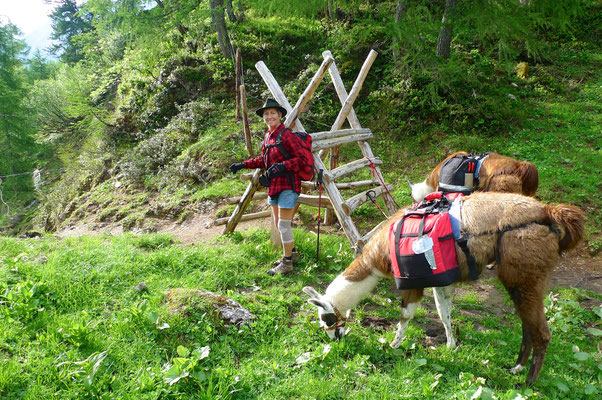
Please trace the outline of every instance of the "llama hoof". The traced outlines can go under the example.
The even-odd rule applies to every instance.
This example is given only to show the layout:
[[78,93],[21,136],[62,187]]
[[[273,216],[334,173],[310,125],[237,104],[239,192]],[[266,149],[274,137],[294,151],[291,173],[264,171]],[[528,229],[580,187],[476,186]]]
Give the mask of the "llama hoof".
[[515,375],[516,375],[522,371],[525,367],[519,364],[517,364],[517,365],[509,369],[510,374]]
[[401,344],[401,340],[394,339],[390,344],[389,346],[394,349],[395,349],[399,348]]

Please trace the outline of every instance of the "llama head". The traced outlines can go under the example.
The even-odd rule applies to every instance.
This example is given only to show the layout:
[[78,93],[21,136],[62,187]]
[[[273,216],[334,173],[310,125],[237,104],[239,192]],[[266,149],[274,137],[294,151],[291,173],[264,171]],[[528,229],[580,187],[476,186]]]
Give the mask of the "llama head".
[[349,329],[345,329],[346,322],[346,318],[342,316],[338,310],[334,307],[330,301],[324,299],[316,290],[311,287],[304,287],[303,291],[311,297],[307,302],[317,307],[319,318],[319,323],[324,329],[328,336],[333,340],[338,340],[348,333]]
[[428,185],[426,179],[422,183],[411,184],[408,179],[408,183],[410,184],[411,192],[411,196],[414,202],[421,202],[426,196],[426,195],[435,191],[435,189]]

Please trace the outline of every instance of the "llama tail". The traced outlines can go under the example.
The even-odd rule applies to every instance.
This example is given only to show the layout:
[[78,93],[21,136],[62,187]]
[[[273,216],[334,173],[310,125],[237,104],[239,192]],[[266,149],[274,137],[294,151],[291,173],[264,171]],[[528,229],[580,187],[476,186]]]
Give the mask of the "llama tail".
[[538,172],[537,167],[533,164],[529,162],[519,162],[515,174],[518,175],[522,182],[522,194],[529,196],[534,196],[538,187]]
[[561,204],[555,206],[546,204],[544,207],[544,212],[550,222],[560,228],[560,236],[559,245],[561,251],[572,249],[583,239],[584,233],[584,214],[582,210],[577,207],[571,205]]

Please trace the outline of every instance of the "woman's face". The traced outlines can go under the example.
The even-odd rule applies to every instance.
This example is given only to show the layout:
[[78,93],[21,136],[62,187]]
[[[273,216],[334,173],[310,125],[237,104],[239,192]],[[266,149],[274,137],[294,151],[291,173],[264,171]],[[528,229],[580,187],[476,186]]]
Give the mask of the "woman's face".
[[263,114],[263,118],[267,126],[271,129],[277,128],[280,124],[281,114],[276,108],[269,108],[264,110]]

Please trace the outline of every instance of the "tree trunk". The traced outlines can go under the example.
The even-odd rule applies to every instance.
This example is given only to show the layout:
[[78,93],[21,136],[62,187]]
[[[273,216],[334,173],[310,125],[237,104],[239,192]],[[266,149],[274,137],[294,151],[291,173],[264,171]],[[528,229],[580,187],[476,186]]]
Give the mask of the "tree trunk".
[[232,2],[232,0],[226,0],[226,12],[230,21],[231,22],[235,23],[238,22],[238,18],[233,11]]
[[223,0],[210,0],[210,5],[212,22],[216,30],[219,44],[221,49],[224,56],[225,57],[230,59],[234,62],[233,58],[234,54],[233,48],[231,44],[227,30],[226,25]]
[[[404,0],[398,0],[395,17],[395,24],[398,25],[401,20],[407,9],[407,2]],[[395,59],[399,59],[400,55],[401,55],[400,42],[398,37],[394,37],[394,42],[393,53]]]
[[328,0],[327,3],[328,19],[329,17],[330,22],[335,22],[336,18],[336,8],[334,4],[334,0]]
[[441,26],[437,42],[436,55],[441,56],[447,60],[450,56],[450,50],[453,26],[453,19],[456,11],[456,7],[458,0],[446,0],[446,4],[442,21],[442,26]]

